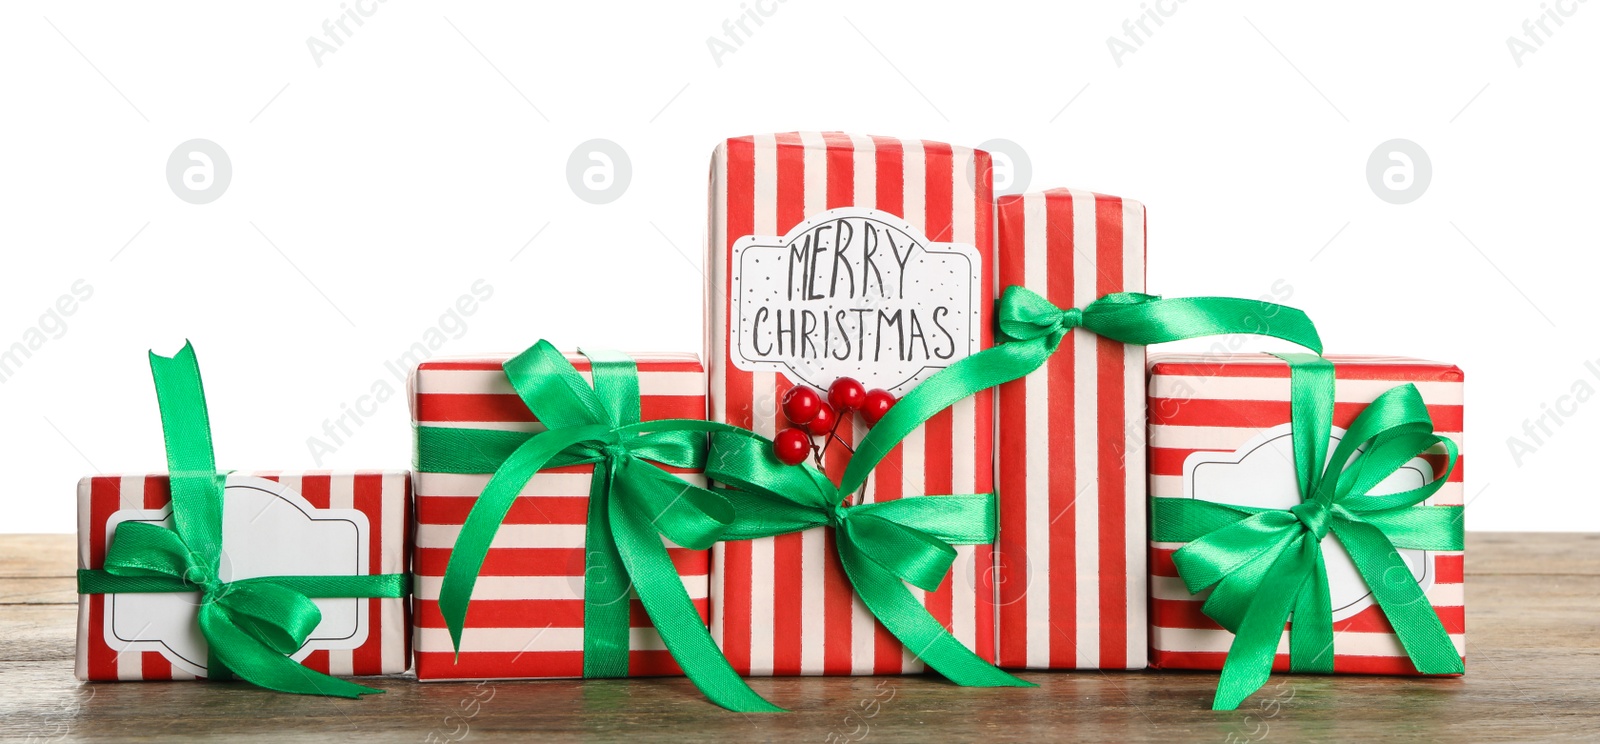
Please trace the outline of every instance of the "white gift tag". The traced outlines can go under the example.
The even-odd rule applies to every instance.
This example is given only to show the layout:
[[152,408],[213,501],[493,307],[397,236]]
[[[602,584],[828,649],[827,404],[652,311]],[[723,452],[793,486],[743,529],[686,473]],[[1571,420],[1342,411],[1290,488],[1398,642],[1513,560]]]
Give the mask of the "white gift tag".
[[[315,509],[295,490],[279,482],[248,476],[228,475],[225,482],[219,579],[228,581],[266,576],[329,575],[366,575],[369,571],[370,528],[366,514],[356,509]],[[106,644],[116,651],[157,651],[179,668],[197,676],[206,674],[207,645],[197,625],[200,597],[198,593],[130,593],[107,595],[104,632]],[[323,618],[294,657],[298,661],[316,650],[355,649],[364,643],[368,634],[367,601],[355,598],[314,598]],[[140,521],[171,527],[170,506],[159,510],[120,509],[108,518],[106,534],[109,542],[121,522]]]
[[[1194,452],[1184,462],[1184,496],[1212,502],[1264,508],[1287,509],[1300,503],[1294,460],[1291,424],[1285,423],[1257,435],[1234,452]],[[1327,569],[1334,621],[1349,618],[1374,604],[1370,590],[1344,547],[1330,531],[1321,542]],[[1372,495],[1399,493],[1426,485],[1432,478],[1432,467],[1420,457],[1412,459],[1372,489]],[[1424,592],[1435,582],[1427,550],[1396,549]],[[1334,426],[1329,449],[1330,458],[1346,431]]]
[[823,390],[839,377],[853,377],[869,388],[883,388],[899,395],[919,381],[978,350],[982,266],[974,245],[933,242],[906,221],[887,212],[856,207],[828,210],[801,222],[783,236],[744,236],[735,243],[730,269],[732,298],[731,359],[736,367],[747,372],[779,372]]

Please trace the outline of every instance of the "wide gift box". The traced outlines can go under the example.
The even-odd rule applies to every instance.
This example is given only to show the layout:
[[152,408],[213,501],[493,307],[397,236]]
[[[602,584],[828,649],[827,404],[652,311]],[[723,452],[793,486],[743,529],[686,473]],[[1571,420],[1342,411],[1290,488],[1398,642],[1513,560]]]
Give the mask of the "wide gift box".
[[[562,404],[596,385],[594,360],[581,353],[562,354],[543,342],[522,355],[428,360],[418,365],[410,381],[411,410],[418,432],[415,579],[417,677],[422,680],[567,677],[683,674],[642,606],[632,577],[599,563],[613,554],[607,543],[596,542],[606,533],[605,508],[591,509],[593,489],[611,484],[606,465],[550,463],[510,489],[493,534],[470,574],[470,609],[463,600],[464,626],[459,628],[459,656],[441,606],[441,588],[464,528],[495,473],[521,444],[549,428],[533,411],[560,412]],[[607,409],[633,407],[631,420],[704,420],[706,374],[694,353],[593,355],[611,374],[601,376],[608,381],[636,380],[633,392],[600,384]],[[681,548],[651,532],[670,558],[667,581],[680,583],[694,607],[689,620],[704,627],[708,611],[709,550]],[[607,663],[595,650],[595,626],[586,635],[586,618],[602,612],[615,624]],[[658,466],[689,483],[705,483],[699,467]],[[547,385],[523,400],[511,377],[525,372],[524,384]],[[544,367],[536,371],[516,362],[531,360]],[[447,435],[465,432],[469,439],[451,442]]]
[[[290,575],[338,575],[405,574],[411,481],[407,471],[257,471],[229,473],[224,480],[222,518],[223,580]],[[207,643],[196,620],[202,601],[197,593],[112,593],[80,595],[77,678],[90,681],[191,679],[207,676]],[[311,670],[335,676],[396,675],[410,668],[409,608],[406,598],[314,598],[322,620],[290,658]],[[87,570],[105,569],[107,549],[121,526],[130,522],[172,527],[171,478],[165,473],[85,476],[78,484],[79,567]]]
[[1462,533],[1463,372],[1451,364],[1399,357],[1238,354],[1152,356],[1149,369],[1151,536],[1151,667],[1224,670],[1215,706],[1229,709],[1261,685],[1269,671],[1374,674],[1460,674],[1464,668],[1465,638]]

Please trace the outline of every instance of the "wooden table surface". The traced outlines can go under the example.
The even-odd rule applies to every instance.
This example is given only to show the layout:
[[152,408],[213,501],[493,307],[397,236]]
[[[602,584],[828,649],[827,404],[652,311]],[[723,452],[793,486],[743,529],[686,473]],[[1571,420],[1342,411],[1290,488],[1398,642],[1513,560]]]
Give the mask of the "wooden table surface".
[[717,740],[890,741],[1183,741],[1256,742],[1419,740],[1492,741],[1600,740],[1600,535],[1469,533],[1467,543],[1468,674],[1456,679],[1280,675],[1237,712],[1207,710],[1216,677],[1210,673],[1100,672],[1023,673],[1038,689],[960,689],[932,676],[756,679],[751,686],[792,713],[764,715],[731,714],[709,704],[683,679],[451,683],[418,683],[406,677],[372,679],[388,693],[356,701],[275,694],[229,682],[78,683],[73,677],[75,633],[74,540],[68,535],[0,535],[0,738],[45,741],[86,739],[157,740],[198,735],[237,741],[322,739],[437,742],[536,738],[541,741],[628,739],[635,742]]

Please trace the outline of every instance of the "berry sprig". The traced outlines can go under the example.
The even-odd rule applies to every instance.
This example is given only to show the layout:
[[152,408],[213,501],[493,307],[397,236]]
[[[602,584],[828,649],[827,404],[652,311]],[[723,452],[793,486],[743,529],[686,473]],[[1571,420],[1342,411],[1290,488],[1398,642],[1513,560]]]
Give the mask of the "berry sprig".
[[[859,413],[869,425],[876,424],[898,400],[893,394],[881,389],[868,390],[857,380],[845,376],[830,384],[826,402],[817,390],[804,386],[792,387],[784,396],[781,407],[785,418],[793,425],[777,433],[773,443],[774,455],[785,464],[798,465],[811,455],[819,468],[823,467],[822,459],[828,447],[836,441],[848,450],[848,446],[835,434],[840,423],[853,413]],[[817,446],[812,437],[824,437],[823,445]]]

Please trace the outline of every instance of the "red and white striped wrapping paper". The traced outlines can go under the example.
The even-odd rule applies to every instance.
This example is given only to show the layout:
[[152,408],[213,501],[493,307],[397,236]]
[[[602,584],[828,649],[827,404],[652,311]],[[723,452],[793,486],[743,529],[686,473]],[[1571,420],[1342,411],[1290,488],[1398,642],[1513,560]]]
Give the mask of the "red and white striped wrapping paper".
[[[1158,354],[1150,359],[1150,492],[1153,497],[1185,497],[1185,461],[1197,453],[1233,453],[1268,430],[1290,422],[1290,369],[1282,360],[1265,354],[1215,355]],[[1462,445],[1463,415],[1463,374],[1453,365],[1400,357],[1331,355],[1336,377],[1334,426],[1342,431],[1376,397],[1396,385],[1415,383],[1424,400],[1437,433]],[[1151,542],[1151,667],[1181,669],[1221,669],[1233,636],[1201,612],[1208,591],[1190,596],[1170,557],[1183,544]],[[1334,623],[1335,673],[1380,674],[1413,674],[1417,673],[1379,607],[1372,605]],[[1425,593],[1459,651],[1465,652],[1463,557],[1461,551],[1429,551]],[[1422,505],[1463,505],[1463,459],[1459,459],[1445,486]],[[1437,478],[1446,461],[1442,447],[1422,456]],[[1273,668],[1278,671],[1288,670],[1288,635],[1285,631]],[[1336,539],[1330,534],[1323,543],[1326,551]]]
[[[773,437],[781,425],[778,401],[795,383],[782,373],[742,371],[730,363],[730,263],[735,242],[748,235],[782,236],[802,220],[825,210],[853,206],[896,214],[933,241],[974,245],[981,263],[980,348],[992,346],[993,262],[992,176],[988,152],[939,143],[837,133],[791,133],[732,138],[717,148],[712,162],[706,296],[711,418]],[[836,555],[831,534],[823,527],[804,532],[759,540],[723,543],[713,547],[712,632],[735,669],[750,675],[891,674],[921,672],[923,665],[874,619],[853,592]],[[868,499],[876,501],[932,494],[988,492],[992,487],[993,399],[987,390],[932,418],[887,455],[867,483]],[[988,660],[993,656],[994,609],[987,583],[979,580],[991,570],[991,546],[959,546],[952,574],[936,592],[910,591],[963,643]],[[826,454],[826,471],[837,483],[849,456],[837,443]],[[867,433],[866,424],[855,417],[837,432],[851,447]]]
[[[235,474],[282,483],[300,494],[315,509],[357,509],[366,516],[369,530],[366,561],[370,574],[404,573],[409,556],[410,478],[407,472],[364,471],[346,472],[311,471],[299,472],[261,471]],[[408,670],[410,659],[410,618],[408,598],[314,599],[319,605],[329,602],[364,602],[365,638],[356,648],[302,650],[292,657],[310,669],[336,676],[395,674]],[[107,595],[80,595],[76,675],[81,680],[162,680],[204,677],[204,671],[165,652],[108,644]],[[170,482],[166,474],[96,475],[79,481],[79,567],[102,569],[112,534],[108,534],[108,520],[119,510],[161,510],[170,503]]]
[[[542,470],[522,490],[496,534],[473,591],[458,661],[437,602],[449,556],[460,528],[491,475],[417,472],[415,579],[413,591],[416,605],[416,673],[420,680],[582,677],[586,521],[592,464]],[[503,357],[425,361],[411,379],[412,413],[416,425],[526,431],[543,429],[513,390],[502,369]],[[705,419],[705,373],[693,353],[630,354],[638,366],[642,420]],[[629,673],[634,676],[681,674],[635,596],[632,603]],[[709,552],[683,549],[668,543],[669,553],[702,618],[706,617]],[[566,355],[591,384],[589,361],[581,355]],[[695,471],[666,468],[700,485],[705,479]]]
[[[998,469],[1000,523],[994,581],[999,609],[999,665],[1014,668],[1142,668],[1146,666],[1146,519],[1144,478],[1144,349],[1078,331],[1070,334],[1041,369],[998,388]],[[1144,290],[1145,214],[1140,202],[1080,190],[1058,189],[998,198],[999,286],[1023,285],[1061,308],[1082,307],[1106,293]]]

